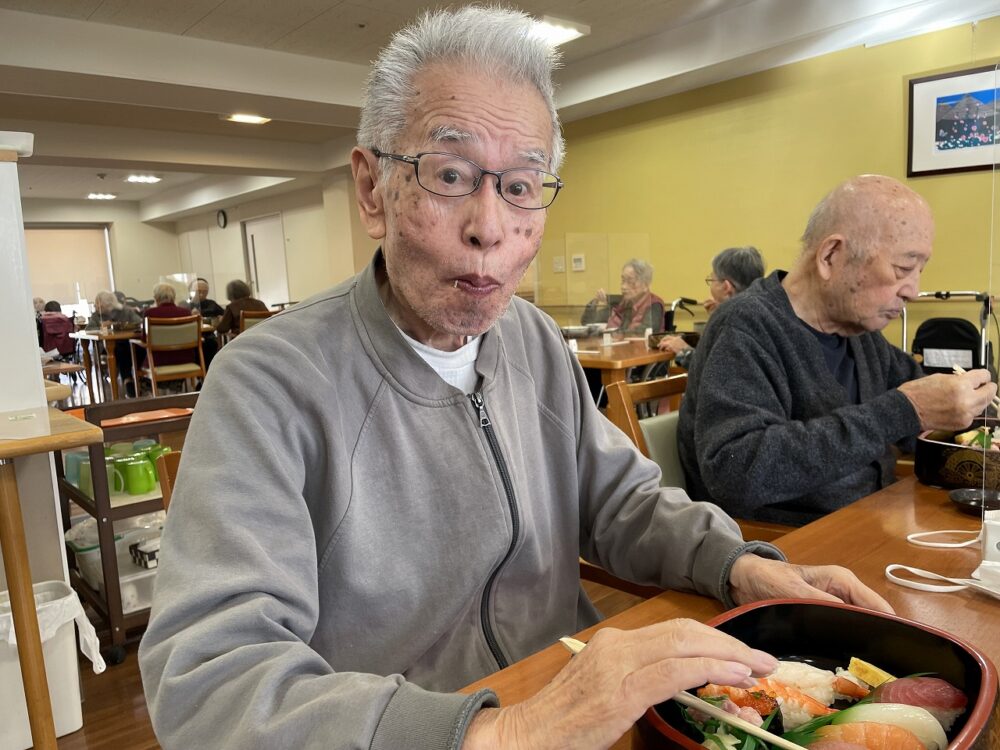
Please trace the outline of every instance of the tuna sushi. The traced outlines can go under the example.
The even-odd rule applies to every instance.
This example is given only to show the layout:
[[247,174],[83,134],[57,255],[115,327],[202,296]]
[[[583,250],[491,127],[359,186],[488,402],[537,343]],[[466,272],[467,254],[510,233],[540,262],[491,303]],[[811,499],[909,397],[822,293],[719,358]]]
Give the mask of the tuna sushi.
[[942,679],[934,677],[905,677],[886,683],[875,689],[873,699],[877,703],[895,703],[921,707],[933,715],[941,724],[945,731],[950,731],[955,719],[966,710],[968,700],[964,693]]

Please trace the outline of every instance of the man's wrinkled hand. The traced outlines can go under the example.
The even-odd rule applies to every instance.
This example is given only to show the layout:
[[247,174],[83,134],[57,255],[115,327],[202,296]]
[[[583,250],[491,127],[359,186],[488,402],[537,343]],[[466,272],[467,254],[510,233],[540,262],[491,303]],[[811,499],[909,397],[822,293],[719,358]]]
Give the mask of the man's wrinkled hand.
[[998,388],[991,380],[991,374],[983,368],[959,374],[935,374],[904,383],[897,389],[908,398],[917,413],[922,429],[960,430],[968,427],[976,417],[981,416],[996,394]]
[[769,675],[778,665],[771,655],[751,648],[728,635],[692,620],[676,619],[629,631],[605,628],[595,633],[584,650],[572,658],[548,685],[530,699],[507,708],[481,710],[466,733],[463,750],[483,748],[511,748],[595,750],[608,747],[624,735],[646,710],[683,690],[711,682],[742,687],[753,686],[752,676]]
[[692,348],[679,336],[664,336],[657,345],[659,350],[666,351],[670,351],[677,354],[684,350]]
[[783,598],[808,599],[852,604],[881,612],[892,614],[893,610],[890,604],[876,592],[864,584],[848,569],[838,566],[803,566],[764,558],[751,554],[743,554],[733,565],[730,576],[731,597],[740,605],[767,599]]

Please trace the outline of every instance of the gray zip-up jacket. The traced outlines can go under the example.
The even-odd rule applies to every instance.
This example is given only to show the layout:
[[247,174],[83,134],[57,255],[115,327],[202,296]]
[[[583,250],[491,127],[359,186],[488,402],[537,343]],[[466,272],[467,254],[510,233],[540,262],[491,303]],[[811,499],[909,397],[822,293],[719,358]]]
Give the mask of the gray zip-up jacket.
[[193,417],[163,538],[152,617],[139,651],[143,682],[155,731],[165,750],[274,748],[450,748],[460,746],[468,722],[481,706],[496,704],[490,690],[467,696],[451,692],[598,620],[580,587],[578,555],[633,581],[701,592],[724,600],[731,562],[747,549],[780,558],[771,546],[743,543],[733,522],[710,504],[692,503],[681,490],[659,489],[659,470],[596,410],[580,368],[550,318],[516,297],[500,321],[483,336],[476,369],[482,381],[474,400],[445,383],[403,340],[378,299],[375,272],[380,256],[358,277],[260,324],[225,347],[215,361]]

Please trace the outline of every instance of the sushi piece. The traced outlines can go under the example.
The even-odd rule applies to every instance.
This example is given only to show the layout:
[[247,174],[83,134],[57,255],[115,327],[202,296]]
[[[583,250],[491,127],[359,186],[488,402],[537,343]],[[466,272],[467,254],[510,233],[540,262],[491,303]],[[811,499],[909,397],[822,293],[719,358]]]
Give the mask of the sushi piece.
[[[925,750],[924,744],[910,731],[896,725],[862,721],[843,724],[829,725],[816,730],[816,735],[822,740],[836,740],[860,746],[869,750]],[[823,746],[810,744],[810,748]]]
[[968,700],[964,693],[943,679],[932,677],[906,677],[881,685],[874,692],[873,703],[893,703],[922,707],[938,720],[945,731],[950,731],[955,721],[966,709]]
[[768,716],[779,707],[776,698],[762,691],[741,689],[729,686],[723,686],[710,683],[697,691],[697,695],[702,698],[724,696],[741,709],[745,708],[752,709],[762,718]]
[[948,743],[945,733],[935,718],[923,708],[898,704],[885,704],[863,703],[838,712],[829,717],[830,724],[816,728],[817,721],[794,732],[786,733],[784,738],[808,747],[820,738],[837,739],[883,750],[906,750],[911,747],[915,750],[946,750]]
[[826,706],[832,705],[835,699],[856,700],[866,697],[870,690],[847,677],[801,662],[779,661],[778,669],[769,677],[796,688]]
[[[794,729],[812,718],[829,714],[835,711],[811,697],[792,687],[770,678],[760,678],[753,687],[746,689],[710,684],[698,690],[699,697],[716,696],[725,696],[738,705],[758,708],[754,703],[769,696],[777,702],[785,730]],[[765,709],[762,703],[759,711]]]

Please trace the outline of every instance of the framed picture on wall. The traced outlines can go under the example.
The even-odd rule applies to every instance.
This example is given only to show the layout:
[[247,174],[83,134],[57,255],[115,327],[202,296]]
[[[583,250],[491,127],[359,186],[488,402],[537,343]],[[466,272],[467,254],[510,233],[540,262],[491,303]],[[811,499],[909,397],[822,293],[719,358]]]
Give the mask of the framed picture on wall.
[[992,169],[999,156],[1000,124],[997,115],[996,102],[1000,71],[996,65],[909,79],[909,130],[907,175],[911,177],[965,171]]

